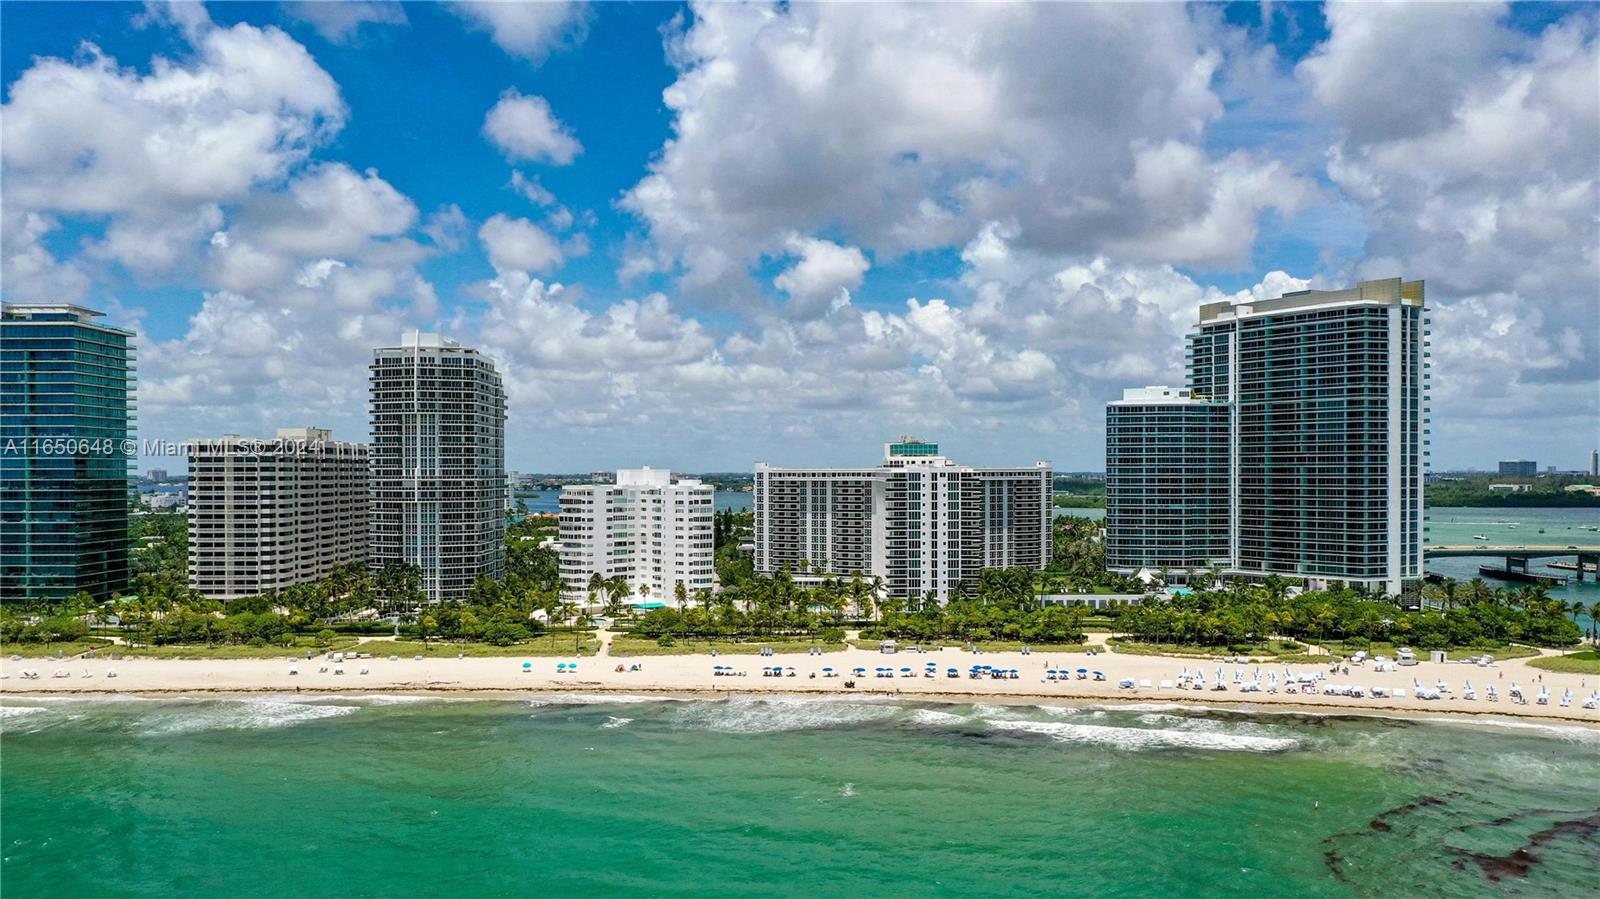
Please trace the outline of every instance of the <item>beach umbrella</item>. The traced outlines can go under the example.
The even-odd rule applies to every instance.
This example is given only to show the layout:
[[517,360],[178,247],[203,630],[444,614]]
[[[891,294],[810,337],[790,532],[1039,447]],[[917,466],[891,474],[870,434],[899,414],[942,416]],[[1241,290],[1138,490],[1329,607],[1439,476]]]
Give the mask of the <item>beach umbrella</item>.
[[523,670],[529,670],[533,667],[531,662],[523,662],[522,665]]
[[903,667],[899,670],[903,673],[911,673],[912,669],[909,667]]
[[1077,670],[1078,673],[1087,673],[1088,669],[1079,667]]

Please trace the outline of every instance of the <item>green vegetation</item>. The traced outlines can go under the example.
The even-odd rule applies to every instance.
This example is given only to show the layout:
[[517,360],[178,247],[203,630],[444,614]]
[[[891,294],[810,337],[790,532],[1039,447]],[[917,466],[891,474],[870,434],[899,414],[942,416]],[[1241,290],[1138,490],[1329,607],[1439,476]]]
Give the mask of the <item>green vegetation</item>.
[[1120,630],[1134,640],[1152,644],[1175,643],[1203,646],[1249,647],[1280,635],[1318,644],[1335,639],[1352,652],[1375,641],[1413,646],[1421,650],[1458,648],[1489,650],[1503,648],[1513,642],[1545,646],[1575,645],[1582,636],[1565,603],[1549,598],[1540,587],[1528,587],[1510,591],[1494,591],[1477,578],[1463,586],[1451,581],[1429,587],[1428,599],[1440,607],[1411,611],[1351,589],[1309,591],[1289,598],[1285,580],[1270,576],[1263,584],[1209,587],[1203,583],[1193,593],[1160,600],[1150,596],[1140,603],[1110,608]]
[[311,648],[321,650],[346,644],[357,634],[390,634],[510,647],[535,641],[546,629],[545,621],[570,622],[585,632],[588,626],[578,607],[559,598],[559,563],[554,550],[540,545],[558,526],[549,519],[527,519],[507,525],[507,574],[502,580],[479,580],[464,602],[424,606],[420,573],[414,566],[390,565],[374,573],[359,565],[346,565],[320,581],[292,586],[269,596],[245,597],[224,602],[207,598],[188,587],[186,571],[187,542],[184,516],[167,513],[140,516],[134,526],[135,560],[133,594],[100,604],[84,593],[56,603],[9,603],[0,608],[0,644],[42,644],[78,641],[97,631],[122,637],[129,655],[268,657]]
[[1269,641],[1238,643],[1230,645],[1204,645],[1189,643],[1151,643],[1125,639],[1109,639],[1106,644],[1120,654],[1191,656],[1206,658],[1218,658],[1245,655],[1257,658],[1296,660],[1315,657],[1307,652],[1307,647],[1291,641]]
[[[1119,634],[1118,651],[1304,657],[1307,644],[1327,645],[1339,654],[1404,645],[1513,657],[1533,652],[1527,646],[1572,647],[1582,638],[1569,612],[1600,616],[1600,607],[1566,606],[1535,586],[1498,592],[1480,580],[1427,586],[1425,609],[1410,611],[1383,597],[1344,588],[1289,596],[1289,581],[1274,576],[1259,584],[1222,584],[1214,571],[1191,574],[1192,592],[1171,599],[1147,595],[1141,602],[1092,611],[1086,603],[1044,606],[1042,595],[1144,593],[1142,583],[1106,571],[1098,523],[1065,515],[1053,521],[1053,559],[1045,569],[986,569],[943,604],[930,594],[908,598],[887,596],[879,578],[808,573],[803,586],[790,571],[760,576],[737,548],[752,535],[751,512],[716,512],[713,532],[720,591],[678,592],[667,607],[637,615],[624,605],[632,586],[622,579],[590,579],[590,606],[603,604],[617,621],[613,649],[621,657],[710,651],[747,652],[769,645],[777,652],[842,649],[847,625],[869,645],[886,638],[929,646],[976,644],[989,650],[1082,651],[1088,629]],[[138,595],[98,604],[84,594],[56,604],[8,604],[0,608],[0,641],[12,650],[43,656],[60,647],[84,652],[96,635],[116,635],[126,644],[113,651],[148,657],[267,657],[352,648],[360,635],[400,639],[366,644],[374,655],[567,656],[597,652],[585,608],[562,597],[557,554],[541,544],[558,529],[553,520],[527,517],[507,525],[507,576],[478,582],[463,602],[426,605],[415,567],[394,564],[376,572],[349,565],[323,580],[286,589],[273,596],[215,602],[187,588],[184,568],[186,540],[181,516],[147,515],[136,526],[141,540],[135,582]]]
[[1106,507],[1106,501],[1104,495],[1096,496],[1085,496],[1057,494],[1051,499],[1054,506],[1060,508],[1098,508],[1102,509]]
[[1553,672],[1600,675],[1600,652],[1592,651],[1585,651],[1568,655],[1544,657],[1527,662],[1530,667]]
[[[1434,482],[1425,486],[1425,502],[1430,507],[1532,508],[1549,507],[1576,508],[1600,508],[1600,496],[1582,492],[1568,492],[1563,488],[1576,484],[1592,484],[1594,479],[1586,476],[1564,475],[1545,475],[1532,478],[1494,475],[1464,477],[1459,480]],[[1526,484],[1532,486],[1530,491],[1513,493],[1489,491],[1489,484]]]
[[9,642],[0,643],[0,655],[9,656],[14,654],[27,658],[38,658],[53,657],[59,652],[68,658],[88,651],[103,650],[111,648],[110,642],[96,637],[62,642]]
[[348,651],[358,646],[355,638],[347,637],[326,645],[314,639],[298,638],[290,645],[273,644],[267,645],[235,644],[175,644],[107,647],[105,652],[132,658],[177,659],[250,659],[304,657],[308,651],[316,655],[327,652]]
[[469,657],[557,657],[594,656],[600,647],[591,631],[549,632],[524,642],[503,645],[474,641],[456,642],[436,640],[423,641],[407,638],[388,640],[375,640],[362,644],[359,649],[377,656],[400,655],[403,659],[421,655],[431,658],[450,658],[462,655]]
[[611,642],[610,657],[627,657],[704,654],[714,651],[725,654],[754,654],[767,647],[777,654],[803,654],[815,647],[825,652],[836,652],[847,648],[843,642],[824,642],[816,638],[791,638],[738,640],[709,638],[678,638],[674,637],[651,639],[629,635],[617,635]]
[[1106,492],[1106,482],[1102,479],[1078,477],[1067,475],[1056,475],[1053,479],[1053,492],[1060,494],[1067,494],[1079,496],[1104,496]]
[[[1017,652],[1026,646],[1032,654],[1062,653],[1083,653],[1092,648],[1092,644],[1078,642],[1070,643],[1058,643],[996,640],[966,641],[947,639],[937,639],[927,642],[907,641],[900,643],[901,647],[917,646],[927,649],[952,648],[965,650],[970,647],[986,652]],[[857,639],[849,643],[859,649],[878,650],[881,644],[880,640]]]

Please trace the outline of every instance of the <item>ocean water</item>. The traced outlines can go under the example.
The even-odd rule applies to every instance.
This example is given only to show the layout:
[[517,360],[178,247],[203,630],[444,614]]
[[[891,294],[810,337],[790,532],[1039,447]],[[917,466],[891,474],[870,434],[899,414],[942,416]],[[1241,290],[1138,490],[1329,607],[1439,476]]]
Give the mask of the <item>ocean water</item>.
[[[1426,542],[1430,544],[1468,545],[1479,542],[1495,545],[1557,545],[1600,546],[1600,531],[1587,529],[1600,526],[1600,508],[1511,508],[1439,507],[1428,509]],[[1529,566],[1531,572],[1571,578],[1566,585],[1549,589],[1549,595],[1569,603],[1577,601],[1590,605],[1600,601],[1600,584],[1591,572],[1583,583],[1578,582],[1573,571],[1548,568],[1548,563],[1554,561],[1571,563],[1575,558],[1567,557],[1532,560]],[[1425,566],[1427,570],[1464,581],[1479,576],[1479,565],[1502,566],[1505,560],[1493,557],[1430,558]],[[1580,627],[1589,628],[1589,616],[1578,616]],[[1488,580],[1492,585],[1505,586],[1507,582]],[[1484,541],[1474,540],[1476,534],[1489,538]]]
[[1242,714],[1158,705],[1066,708],[785,698],[678,701],[577,696],[481,700],[357,696],[9,701],[0,720],[0,892],[6,896],[123,895],[664,895],[890,896],[1000,894],[1134,896],[1592,896],[1600,894],[1600,732],[1573,727]]

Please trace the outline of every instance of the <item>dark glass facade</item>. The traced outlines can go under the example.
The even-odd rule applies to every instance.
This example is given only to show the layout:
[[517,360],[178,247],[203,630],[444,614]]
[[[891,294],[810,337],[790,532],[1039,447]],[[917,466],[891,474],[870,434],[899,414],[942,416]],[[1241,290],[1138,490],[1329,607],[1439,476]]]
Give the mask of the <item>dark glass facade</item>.
[[1230,493],[1229,408],[1226,404],[1186,399],[1173,401],[1122,401],[1107,408],[1107,468],[1106,565],[1111,568],[1134,571],[1141,569],[1183,571],[1229,566],[1229,499]]
[[1202,305],[1198,327],[1189,336],[1187,401],[1193,409],[1112,404],[1108,409],[1108,564],[1114,568],[1150,567],[1155,560],[1193,561],[1216,550],[1204,536],[1216,518],[1217,453],[1227,470],[1226,546],[1220,554],[1237,574],[1302,576],[1314,584],[1345,580],[1397,594],[1422,578],[1423,505],[1422,482],[1427,448],[1427,335],[1423,281],[1368,280],[1346,290],[1294,292],[1275,299]]
[[135,456],[125,443],[132,437],[134,371],[133,332],[93,323],[100,313],[70,305],[6,305],[0,316],[0,599],[7,601],[62,598],[83,590],[101,601],[128,590],[129,581],[129,468]]

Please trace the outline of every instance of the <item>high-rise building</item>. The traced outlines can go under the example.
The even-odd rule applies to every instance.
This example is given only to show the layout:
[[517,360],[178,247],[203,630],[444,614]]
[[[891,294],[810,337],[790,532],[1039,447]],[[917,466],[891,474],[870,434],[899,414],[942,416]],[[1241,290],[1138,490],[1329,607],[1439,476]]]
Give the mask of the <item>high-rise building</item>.
[[797,581],[814,582],[826,576],[881,578],[889,595],[917,599],[931,593],[942,601],[975,582],[981,568],[1044,567],[1051,557],[1052,472],[1048,461],[1017,469],[982,469],[959,465],[939,454],[938,444],[904,438],[885,445],[883,465],[870,468],[780,469],[761,462],[754,467],[755,568],[768,575],[786,569]]
[[1589,473],[1591,477],[1600,476],[1600,450],[1592,450],[1590,456]]
[[102,601],[129,588],[129,471],[133,458],[134,332],[94,322],[102,313],[70,304],[6,304],[0,308],[0,600],[57,599],[83,591]]
[[436,334],[412,332],[398,346],[375,349],[371,368],[371,548],[368,559],[375,570],[390,562],[411,563],[421,568],[423,594],[429,602],[464,598],[478,577],[503,577],[505,565],[505,441],[506,399],[501,379],[492,362],[475,349]]
[[603,579],[625,577],[637,597],[648,602],[673,603],[680,583],[690,597],[715,585],[714,486],[694,479],[672,480],[670,471],[643,469],[617,471],[615,484],[565,485],[560,496],[560,567],[564,595],[573,600],[586,600],[591,577],[598,573]]
[[[1423,283],[1393,279],[1362,282],[1350,289],[1297,291],[1271,300],[1203,304],[1188,350],[1188,396],[1179,398],[1193,405],[1180,437],[1167,429],[1178,414],[1137,402],[1107,412],[1120,431],[1107,433],[1108,472],[1132,478],[1155,458],[1164,460],[1138,490],[1108,488],[1107,554],[1118,570],[1163,566],[1164,559],[1204,557],[1217,548],[1215,540],[1172,522],[1189,511],[1215,521],[1211,480],[1184,466],[1171,467],[1173,439],[1187,440],[1200,470],[1213,473],[1219,455],[1228,464],[1226,551],[1210,559],[1227,562],[1227,571],[1248,576],[1275,574],[1305,578],[1314,586],[1340,580],[1397,593],[1422,577],[1423,472],[1427,441],[1427,357]],[[1170,539],[1141,533],[1136,520],[1151,520],[1153,508]],[[1142,415],[1168,422],[1133,433],[1121,429]],[[1216,427],[1215,413],[1197,407],[1225,408],[1226,429]]]
[[1117,513],[1106,518],[1106,566],[1116,570],[1162,569],[1185,570],[1232,566],[1229,526],[1231,485],[1229,443],[1230,407],[1224,402],[1194,397],[1188,388],[1150,387],[1125,390],[1123,399],[1107,405],[1107,505]]
[[1537,462],[1533,460],[1501,460],[1498,464],[1498,475],[1505,476],[1535,477],[1538,473]]
[[368,542],[368,446],[334,441],[329,430],[310,428],[278,429],[276,439],[246,439],[236,435],[185,442],[189,468],[189,586],[207,596],[222,599],[268,594],[295,584],[315,581],[328,576],[339,565],[366,562]]
[[156,468],[152,468],[147,471],[146,476],[147,480],[156,483],[162,483],[168,480],[169,474],[166,469]]

